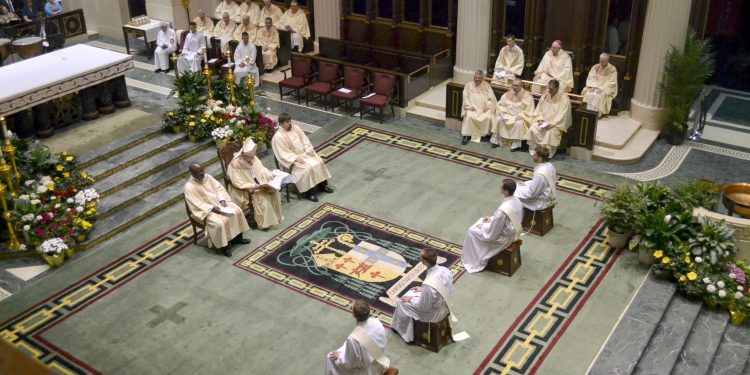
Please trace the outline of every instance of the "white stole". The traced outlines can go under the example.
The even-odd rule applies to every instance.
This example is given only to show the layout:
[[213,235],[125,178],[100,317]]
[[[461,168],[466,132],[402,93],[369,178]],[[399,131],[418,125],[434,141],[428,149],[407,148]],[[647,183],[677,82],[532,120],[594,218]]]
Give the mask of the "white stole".
[[349,336],[353,338],[371,354],[379,364],[386,368],[390,367],[390,360],[385,355],[383,351],[374,341],[364,328],[356,326]]
[[[519,240],[522,232],[522,224],[521,219],[515,213],[511,206],[511,201],[507,201],[503,202],[499,208],[507,215],[513,225],[515,233],[515,240]],[[553,192],[554,195],[554,189]]]
[[552,179],[551,175],[547,172],[545,168],[539,168],[538,172],[545,178],[551,190],[552,196],[552,201],[554,202],[556,198],[556,181]]

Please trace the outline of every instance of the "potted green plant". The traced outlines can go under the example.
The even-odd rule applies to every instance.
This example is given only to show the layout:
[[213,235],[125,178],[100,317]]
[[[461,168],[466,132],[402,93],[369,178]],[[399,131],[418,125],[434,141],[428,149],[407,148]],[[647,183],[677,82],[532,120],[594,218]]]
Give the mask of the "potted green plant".
[[682,204],[689,210],[700,207],[705,208],[709,210],[713,210],[718,202],[719,194],[719,185],[706,181],[698,181],[698,182],[678,184],[673,190],[673,199],[680,202]]
[[684,141],[687,129],[687,123],[692,102],[699,94],[705,82],[714,72],[714,61],[708,41],[699,39],[694,31],[690,30],[686,38],[685,43],[682,49],[672,46],[666,57],[664,71],[664,77],[659,87],[666,109],[666,127],[665,131],[669,144],[678,145]]
[[602,205],[600,209],[600,217],[607,223],[608,229],[607,237],[609,245],[617,249],[623,248],[627,243],[628,238],[631,236],[634,223],[634,215],[642,208],[643,202],[636,194],[634,188],[628,185],[621,185],[606,193],[603,197]]
[[628,248],[632,251],[638,250],[638,258],[643,264],[652,265],[655,261],[654,253],[658,250],[663,250],[677,246],[682,241],[681,237],[691,229],[687,223],[689,216],[684,212],[669,214],[665,206],[654,210],[643,209],[636,213],[634,226],[637,234],[633,237]]
[[702,257],[714,265],[722,263],[726,260],[732,258],[736,251],[736,245],[734,241],[734,230],[727,226],[724,222],[706,217],[699,218],[700,227],[694,237],[688,240],[690,250],[693,255]]

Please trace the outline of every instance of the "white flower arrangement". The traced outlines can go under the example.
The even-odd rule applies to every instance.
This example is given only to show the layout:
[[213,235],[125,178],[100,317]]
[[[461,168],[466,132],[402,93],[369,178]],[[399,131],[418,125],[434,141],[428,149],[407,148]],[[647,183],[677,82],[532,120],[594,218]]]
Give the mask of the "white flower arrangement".
[[42,194],[46,192],[47,192],[48,189],[47,186],[43,185],[39,185],[36,190],[36,191],[38,194]]
[[42,202],[38,199],[34,199],[30,200],[30,202],[32,205],[38,205]]
[[720,288],[724,288],[725,287],[725,283],[724,282],[720,280],[721,281],[718,281],[716,285]]
[[80,206],[78,206],[75,208],[78,213],[79,211],[79,213],[84,211],[84,207]]
[[736,278],[735,274],[730,272],[728,275],[728,276],[730,279],[734,279]]
[[230,113],[235,111],[237,107],[236,107],[232,105],[228,105],[227,107],[226,105],[226,111],[230,112]]
[[722,289],[718,291],[718,295],[721,299],[722,298],[726,297],[726,293],[727,294],[725,290],[723,289]]
[[30,196],[26,194],[23,194],[18,197],[19,200],[26,200],[26,201],[30,200]]
[[738,285],[737,288],[738,291],[744,291],[744,287],[740,285]]
[[697,263],[701,263],[703,262],[703,258],[701,257],[695,257],[695,262]]
[[42,216],[41,215],[37,215],[34,219],[35,222],[37,222],[41,220],[42,220]]
[[57,237],[59,238],[54,238],[48,239],[43,242],[40,247],[41,251],[42,252],[48,255],[57,255],[68,249],[68,247],[63,240],[64,239]]
[[706,277],[702,279],[703,282],[707,284],[711,283],[711,279],[707,277]]
[[34,220],[35,215],[32,213],[28,214],[26,214],[21,216],[21,220],[24,222],[30,222]]
[[23,227],[23,231],[28,232],[30,230],[30,226],[28,225],[24,225]]
[[738,299],[742,299],[743,297],[743,293],[742,293],[738,291],[738,292],[735,293],[735,298]]
[[30,186],[36,183],[36,181],[32,180],[26,180],[24,183],[25,186]]
[[228,126],[224,126],[224,127],[217,128],[215,129],[211,132],[211,136],[216,140],[218,140],[228,138],[232,136],[233,132]]
[[72,198],[68,198],[66,201],[66,203],[71,204],[72,204],[76,201]]
[[706,290],[710,293],[712,293],[716,292],[716,286],[712,284],[708,284],[710,285],[707,285]]
[[206,109],[203,113],[205,114],[203,115],[209,115],[207,116],[213,115],[213,111],[210,109]]
[[85,205],[85,203],[99,199],[99,195],[94,188],[89,188],[82,190],[77,193],[74,198],[75,203],[79,206]]

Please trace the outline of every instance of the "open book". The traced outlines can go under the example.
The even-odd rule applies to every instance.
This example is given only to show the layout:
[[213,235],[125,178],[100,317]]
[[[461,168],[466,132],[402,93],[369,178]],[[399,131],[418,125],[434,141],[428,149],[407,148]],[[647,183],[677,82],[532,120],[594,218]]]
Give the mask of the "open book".
[[289,183],[295,183],[294,179],[291,174],[281,171],[275,168],[272,172],[274,178],[268,182],[268,185],[278,191],[280,190],[282,185]]

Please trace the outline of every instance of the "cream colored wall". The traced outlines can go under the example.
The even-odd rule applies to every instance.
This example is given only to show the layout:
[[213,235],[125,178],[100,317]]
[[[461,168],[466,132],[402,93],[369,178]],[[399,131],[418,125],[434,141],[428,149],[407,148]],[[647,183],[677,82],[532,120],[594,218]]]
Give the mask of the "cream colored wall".
[[122,25],[126,23],[130,19],[127,0],[65,0],[65,8],[69,10],[74,9],[83,9],[87,28],[88,30],[97,32],[101,35],[122,39]]

